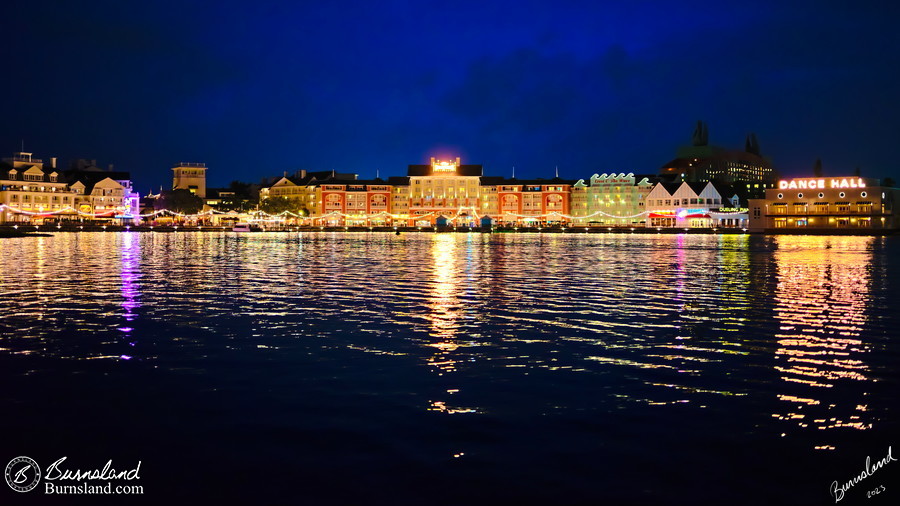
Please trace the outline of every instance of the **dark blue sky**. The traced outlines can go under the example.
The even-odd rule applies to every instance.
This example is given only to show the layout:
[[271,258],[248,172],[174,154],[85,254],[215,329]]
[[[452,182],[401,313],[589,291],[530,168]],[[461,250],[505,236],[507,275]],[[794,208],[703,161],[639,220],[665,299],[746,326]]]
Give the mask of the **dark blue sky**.
[[171,184],[169,167],[178,160],[207,162],[211,185],[226,185],[232,178],[250,181],[299,169],[351,171],[367,177],[405,174],[406,164],[426,162],[430,155],[461,156],[467,163],[483,163],[488,175],[509,175],[514,164],[518,177],[551,177],[557,164],[563,177],[585,178],[598,171],[653,173],[689,140],[696,120],[708,122],[711,143],[741,149],[747,132],[756,132],[763,152],[787,175],[806,175],[819,157],[829,175],[848,174],[858,165],[865,176],[900,178],[895,152],[900,134],[898,7],[866,7],[864,2],[614,2],[553,1],[357,2],[220,2],[213,2],[64,2],[31,1],[3,11],[3,120],[0,126],[0,147],[5,157],[24,146],[42,157],[89,158],[130,171],[141,192]]

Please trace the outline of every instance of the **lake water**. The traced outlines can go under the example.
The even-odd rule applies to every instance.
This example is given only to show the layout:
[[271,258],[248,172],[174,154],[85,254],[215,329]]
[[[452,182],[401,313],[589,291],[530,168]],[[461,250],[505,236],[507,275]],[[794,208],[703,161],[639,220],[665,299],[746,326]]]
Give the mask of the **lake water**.
[[[70,233],[0,240],[0,339],[1,465],[20,454],[48,463],[66,455],[74,467],[97,468],[111,459],[122,469],[141,461],[141,482],[148,502],[237,500],[305,504],[553,503],[568,504],[834,504],[829,485],[858,476],[868,457],[881,460],[898,441],[900,238],[715,235],[539,234],[229,233]],[[896,498],[900,464],[892,462],[849,490],[842,504],[861,499],[868,505]],[[888,490],[869,501],[865,494],[881,484]],[[23,499],[6,487],[0,499]]]

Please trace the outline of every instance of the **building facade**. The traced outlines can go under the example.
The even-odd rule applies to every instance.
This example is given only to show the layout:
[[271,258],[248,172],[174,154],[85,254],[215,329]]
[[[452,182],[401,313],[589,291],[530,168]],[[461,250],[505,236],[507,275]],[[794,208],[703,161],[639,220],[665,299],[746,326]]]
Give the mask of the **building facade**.
[[182,162],[172,168],[173,174],[173,183],[172,190],[183,189],[187,190],[204,199],[206,198],[206,172],[207,168],[205,163],[194,163]]
[[572,188],[572,222],[577,225],[598,226],[641,226],[646,226],[646,199],[653,187],[647,176],[637,179],[633,173],[594,174],[589,180],[589,185],[585,185],[583,180],[579,180]]
[[657,183],[647,195],[647,226],[661,228],[701,228],[736,227],[744,228],[748,226],[747,210],[741,207],[742,203],[737,191],[732,187],[708,182],[683,182],[679,183]]
[[55,157],[49,164],[44,164],[42,160],[34,158],[32,153],[18,152],[13,157],[3,159],[0,165],[0,223],[40,223],[48,219],[63,220],[78,218],[75,207],[78,196],[71,188],[61,172],[57,170]]
[[895,230],[900,227],[900,209],[897,205],[900,194],[900,190],[883,186],[875,179],[852,177],[780,179],[776,188],[766,190],[764,199],[750,199],[750,228],[757,231],[876,230]]

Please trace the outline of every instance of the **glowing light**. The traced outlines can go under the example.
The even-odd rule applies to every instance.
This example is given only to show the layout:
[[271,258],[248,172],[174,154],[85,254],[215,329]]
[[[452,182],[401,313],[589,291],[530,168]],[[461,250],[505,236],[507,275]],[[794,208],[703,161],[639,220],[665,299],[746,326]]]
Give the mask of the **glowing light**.
[[863,188],[867,186],[862,178],[832,178],[828,179],[822,178],[802,178],[803,179],[780,180],[777,187],[782,190],[789,189],[814,189],[839,188]]

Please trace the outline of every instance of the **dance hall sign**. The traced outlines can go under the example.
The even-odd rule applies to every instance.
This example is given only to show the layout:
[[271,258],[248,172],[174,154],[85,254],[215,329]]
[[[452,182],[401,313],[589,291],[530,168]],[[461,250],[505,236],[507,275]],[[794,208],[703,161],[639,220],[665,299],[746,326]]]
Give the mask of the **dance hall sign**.
[[780,180],[778,188],[783,190],[788,189],[822,189],[865,188],[866,184],[862,178],[805,178],[803,179]]

